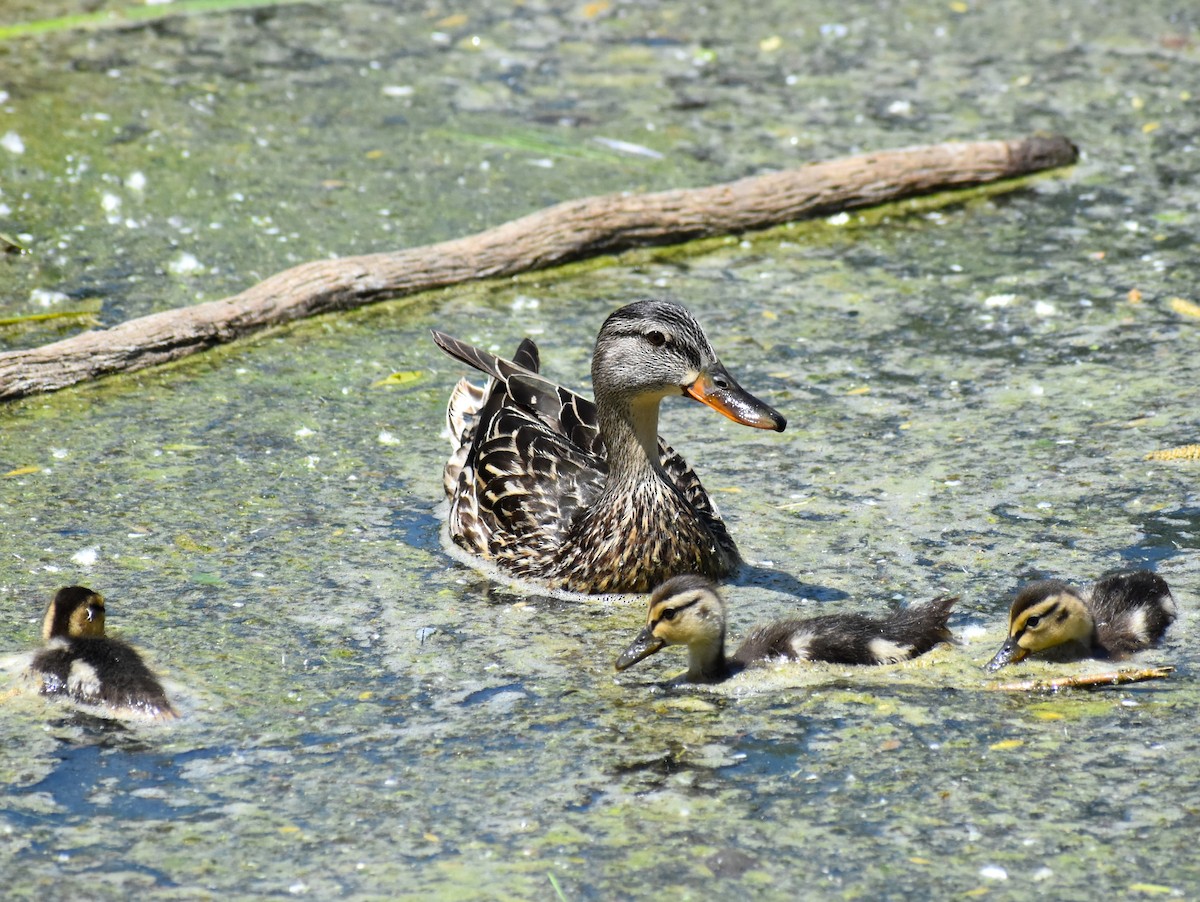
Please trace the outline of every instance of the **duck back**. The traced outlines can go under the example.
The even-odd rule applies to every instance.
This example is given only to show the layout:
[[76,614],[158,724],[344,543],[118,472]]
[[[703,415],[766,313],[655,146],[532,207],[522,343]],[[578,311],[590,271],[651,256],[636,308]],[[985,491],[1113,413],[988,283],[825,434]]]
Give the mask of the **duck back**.
[[942,596],[925,604],[899,610],[882,619],[860,614],[844,614],[781,621],[754,630],[731,658],[731,664],[742,668],[756,661],[775,659],[823,661],[836,664],[873,665],[892,663],[917,657],[927,652],[939,643],[951,639],[946,623],[957,597]]
[[1113,574],[1102,578],[1096,582],[1091,591],[1090,604],[1096,624],[1096,643],[1107,656],[1117,659],[1125,657],[1159,643],[1168,628],[1177,616],[1177,607],[1166,581],[1156,574],[1145,570]]
[[114,709],[128,709],[152,716],[177,716],[158,680],[131,646],[120,640],[109,638],[73,638],[55,640],[35,655],[31,668],[42,680],[41,693],[45,695],[65,695],[83,703],[104,705]]

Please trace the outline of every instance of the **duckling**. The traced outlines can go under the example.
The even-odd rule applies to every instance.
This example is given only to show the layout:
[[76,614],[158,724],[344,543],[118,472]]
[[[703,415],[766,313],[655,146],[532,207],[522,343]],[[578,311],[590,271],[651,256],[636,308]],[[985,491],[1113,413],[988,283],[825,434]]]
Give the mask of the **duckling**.
[[721,363],[699,323],[688,310],[669,301],[643,300],[617,309],[604,321],[596,341],[591,365],[595,404],[540,375],[537,345],[525,338],[510,362],[437,331],[432,336],[442,351],[492,377],[483,389],[463,379],[451,395],[447,416],[454,451],[443,471],[448,504],[447,533],[457,550],[491,562],[512,577],[579,594],[644,592],[675,573],[695,571],[717,579],[733,573],[742,562],[716,506],[691,467],[658,436],[660,402],[671,396],[685,395],[744,425],[782,432],[787,422],[778,412],[740,387]]
[[30,669],[31,675],[40,682],[40,692],[44,695],[64,695],[83,703],[105,706],[115,713],[134,713],[159,719],[174,718],[179,715],[167,698],[162,686],[134,649],[123,641],[105,636],[105,603],[102,596],[85,587],[72,585],[59,590],[46,611],[42,632],[46,646],[34,656]]
[[844,614],[778,621],[755,629],[731,657],[725,654],[725,605],[713,584],[703,577],[689,574],[672,578],[658,587],[651,596],[647,625],[615,663],[620,672],[669,645],[687,645],[689,653],[689,669],[680,682],[718,683],[754,664],[772,660],[821,661],[842,664],[878,665],[906,660],[922,655],[940,642],[952,639],[946,623],[957,597],[941,596],[922,606],[899,611],[880,619],[858,614]]
[[1167,584],[1159,575],[1142,570],[1108,575],[1095,583],[1089,592],[1082,592],[1059,580],[1044,580],[1027,585],[1017,594],[1010,608],[1008,638],[986,667],[989,672],[1034,655],[1044,660],[1065,661],[1093,658],[1118,660],[1157,644],[1177,615],[1177,607]]

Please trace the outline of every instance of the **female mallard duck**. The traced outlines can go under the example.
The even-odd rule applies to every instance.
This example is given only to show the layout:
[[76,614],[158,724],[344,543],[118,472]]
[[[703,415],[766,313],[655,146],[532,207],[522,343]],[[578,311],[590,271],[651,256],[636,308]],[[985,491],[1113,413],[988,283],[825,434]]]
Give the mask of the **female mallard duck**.
[[1028,585],[1019,592],[1011,605],[1008,638],[986,667],[990,672],[1033,655],[1046,660],[1063,661],[1096,658],[1117,660],[1157,644],[1178,612],[1167,583],[1156,574],[1145,570],[1108,575],[1096,582],[1089,592],[1081,592],[1059,580],[1043,580]]
[[158,681],[131,646],[122,641],[104,636],[105,604],[102,596],[82,586],[71,586],[59,590],[47,609],[43,625],[43,637],[47,645],[34,656],[30,669],[32,675],[40,681],[40,692],[45,695],[65,695],[79,702],[104,706],[116,713],[134,713],[155,718],[173,718],[178,716]]
[[725,608],[719,593],[707,579],[691,574],[672,578],[657,588],[651,597],[647,625],[616,662],[616,670],[622,671],[669,645],[687,645],[689,653],[689,668],[682,682],[717,683],[756,663],[774,660],[822,661],[840,664],[873,665],[893,663],[918,657],[951,636],[946,624],[956,597],[942,596],[922,606],[901,610],[879,619],[855,613],[783,620],[755,629],[731,657],[725,654]]
[[482,390],[462,379],[451,396],[448,419],[454,450],[443,475],[449,500],[448,535],[459,548],[494,563],[512,576],[579,593],[643,592],[675,573],[694,571],[716,579],[731,574],[740,563],[737,549],[706,490],[682,458],[658,437],[659,404],[665,397],[682,393],[747,426],[782,431],[786,422],[779,413],[741,388],[720,362],[700,325],[687,310],[668,301],[645,300],[620,308],[607,318],[597,338],[592,363],[595,404],[538,375],[537,345],[525,338],[510,362],[434,330],[433,339],[448,354],[492,376]]

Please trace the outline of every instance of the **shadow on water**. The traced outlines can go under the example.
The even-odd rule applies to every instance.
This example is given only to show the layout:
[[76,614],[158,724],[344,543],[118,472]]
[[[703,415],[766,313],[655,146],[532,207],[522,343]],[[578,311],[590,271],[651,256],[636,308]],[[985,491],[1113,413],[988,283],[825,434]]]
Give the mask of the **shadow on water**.
[[404,544],[416,549],[436,554],[440,551],[440,521],[433,510],[415,506],[396,508],[391,516],[390,529]]
[[1163,562],[1188,554],[1194,554],[1200,546],[1200,507],[1184,507],[1169,511],[1159,511],[1140,520],[1134,521],[1143,537],[1140,541],[1119,551],[1121,559],[1131,567],[1154,568]]
[[[78,712],[70,721],[70,726],[83,729],[94,741],[80,743],[65,740],[54,754],[58,762],[44,778],[34,784],[9,790],[12,795],[44,794],[52,798],[59,809],[53,816],[56,822],[108,817],[124,822],[171,820],[200,814],[208,809],[207,800],[200,804],[184,805],[167,801],[178,798],[178,789],[187,783],[182,769],[189,761],[220,756],[229,752],[210,748],[179,754],[166,754],[153,748],[120,723]],[[31,822],[38,820],[41,815],[14,813],[14,817]]]
[[808,599],[823,602],[832,602],[848,598],[849,594],[842,590],[804,582],[790,573],[780,569],[758,565],[743,564],[736,577],[730,584],[735,586],[764,588],[801,599]]

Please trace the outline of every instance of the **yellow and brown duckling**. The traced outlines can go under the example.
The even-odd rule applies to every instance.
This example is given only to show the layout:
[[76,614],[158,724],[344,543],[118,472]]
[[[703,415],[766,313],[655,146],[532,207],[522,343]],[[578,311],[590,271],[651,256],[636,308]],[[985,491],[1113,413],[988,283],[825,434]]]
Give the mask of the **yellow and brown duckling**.
[[1059,580],[1044,580],[1027,585],[1017,594],[1010,608],[1008,638],[985,668],[991,672],[1031,656],[1050,661],[1068,661],[1092,658],[1119,660],[1157,644],[1177,615],[1177,608],[1167,583],[1156,574],[1145,570],[1112,574],[1102,578],[1087,591],[1080,591]]
[[102,596],[82,586],[60,588],[48,607],[43,624],[43,636],[46,646],[35,654],[30,669],[31,675],[39,681],[42,695],[62,695],[83,703],[102,706],[117,714],[131,713],[153,718],[174,718],[178,716],[157,679],[134,649],[123,641],[105,636],[105,603]]
[[618,309],[606,319],[596,341],[592,362],[594,403],[540,376],[537,345],[525,338],[510,362],[434,330],[434,340],[444,352],[492,377],[482,389],[462,379],[452,394],[447,414],[454,451],[444,471],[450,541],[473,556],[491,561],[510,576],[577,593],[646,592],[674,573],[694,571],[715,579],[730,575],[741,562],[715,504],[689,465],[658,436],[659,403],[669,396],[686,395],[747,426],[782,431],[786,421],[777,411],[742,389],[722,365],[703,330],[689,311],[669,301],[643,300]]
[[725,603],[711,582],[695,574],[670,578],[651,595],[647,625],[616,662],[616,670],[622,671],[669,645],[687,645],[689,653],[689,669],[680,681],[699,683],[717,683],[756,663],[772,661],[821,661],[840,664],[871,665],[894,663],[918,657],[939,643],[952,639],[946,623],[957,598],[943,595],[921,606],[904,609],[880,619],[852,613],[780,621],[756,628],[731,657],[725,654]]

